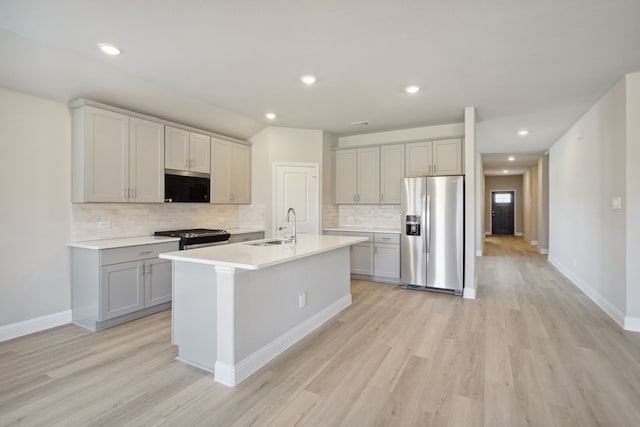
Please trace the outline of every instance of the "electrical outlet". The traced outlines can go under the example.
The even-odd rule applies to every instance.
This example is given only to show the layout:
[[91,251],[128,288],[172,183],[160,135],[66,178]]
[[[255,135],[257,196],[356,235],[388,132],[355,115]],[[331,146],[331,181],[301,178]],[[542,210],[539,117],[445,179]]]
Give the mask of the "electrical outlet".
[[97,224],[99,229],[103,229],[110,228],[112,225],[111,221],[100,221],[102,222],[98,222],[98,224]]
[[303,292],[299,293],[299,308],[302,308],[306,306],[306,292]]

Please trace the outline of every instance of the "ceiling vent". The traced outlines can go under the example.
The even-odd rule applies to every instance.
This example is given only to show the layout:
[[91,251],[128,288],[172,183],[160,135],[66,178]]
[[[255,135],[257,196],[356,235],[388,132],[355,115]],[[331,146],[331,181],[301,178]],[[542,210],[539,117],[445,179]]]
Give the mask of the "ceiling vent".
[[370,125],[368,121],[355,121],[357,122],[352,122],[351,125],[355,127],[362,127]]

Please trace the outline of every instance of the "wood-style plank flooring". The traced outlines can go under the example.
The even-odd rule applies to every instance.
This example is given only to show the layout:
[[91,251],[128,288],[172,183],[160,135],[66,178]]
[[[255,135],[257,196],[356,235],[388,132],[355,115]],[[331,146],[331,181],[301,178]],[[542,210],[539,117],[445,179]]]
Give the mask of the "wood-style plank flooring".
[[486,239],[485,256],[479,259],[477,299],[473,301],[443,294],[404,290],[392,285],[352,280],[353,305],[234,389],[215,383],[211,375],[175,360],[176,350],[170,343],[170,311],[164,312],[95,334],[71,325],[0,343],[0,425],[59,426],[418,426],[640,426],[640,334],[625,332],[520,238],[491,236]]

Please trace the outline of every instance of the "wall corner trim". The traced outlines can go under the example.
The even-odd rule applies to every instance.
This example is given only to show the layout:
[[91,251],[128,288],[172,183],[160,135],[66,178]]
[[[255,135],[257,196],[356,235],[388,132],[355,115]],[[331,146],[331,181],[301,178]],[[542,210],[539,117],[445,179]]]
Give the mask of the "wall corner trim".
[[60,312],[51,314],[3,326],[0,326],[0,342],[23,336],[59,326],[71,323],[72,318],[72,314],[71,310],[67,310]]
[[628,331],[639,332],[640,332],[640,318],[636,317],[626,316],[624,320],[624,329]]
[[463,291],[463,298],[468,299],[476,299],[476,289],[470,288],[465,288]]
[[539,247],[538,250],[539,253],[545,255],[547,255],[549,253],[548,248],[543,248]]

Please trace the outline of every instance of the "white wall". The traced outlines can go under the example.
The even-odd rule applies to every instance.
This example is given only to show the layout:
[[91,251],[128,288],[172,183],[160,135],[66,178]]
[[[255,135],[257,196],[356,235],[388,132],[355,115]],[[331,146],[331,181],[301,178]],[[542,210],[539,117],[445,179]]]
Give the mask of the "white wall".
[[[240,227],[265,227],[265,237],[273,237],[275,234],[272,209],[273,209],[273,165],[277,163],[314,163],[319,165],[322,174],[325,150],[323,132],[319,130],[273,127],[267,127],[249,139],[252,143],[252,205],[240,208]],[[251,222],[247,222],[247,218],[251,218]],[[323,176],[319,181],[323,183]]]
[[549,157],[547,153],[538,160],[538,239],[539,243],[538,247],[538,251],[544,254],[548,252],[549,243]]
[[0,89],[0,179],[3,189],[0,209],[2,217],[0,224],[3,241],[0,250],[0,326],[7,325],[43,316],[70,310],[70,263],[67,246],[70,227],[70,113],[66,105],[19,93]]
[[464,158],[469,160],[464,161],[465,181],[465,260],[464,298],[475,299],[476,295],[476,275],[475,271],[476,255],[476,246],[475,242],[476,238],[477,230],[481,223],[481,215],[477,210],[476,196],[481,189],[480,185],[475,185],[481,177],[481,171],[475,167],[480,159],[480,154],[476,154],[476,113],[474,107],[465,107],[465,116],[464,133],[465,137],[464,152]]
[[[612,197],[626,195],[626,126],[625,95],[626,87],[624,78],[608,92],[555,143],[550,150],[549,179],[549,260],[615,319],[621,324],[626,310],[626,217],[624,209],[616,210],[611,208]],[[639,221],[637,215],[633,222]],[[632,167],[638,168],[637,162]]]
[[627,318],[624,326],[640,332],[640,73],[634,73],[626,76],[627,97],[626,102],[626,119],[627,127],[626,142],[627,146],[626,155],[626,183],[627,197],[622,203],[626,205],[627,269],[626,275],[627,289]]
[[523,235],[524,239],[534,245],[538,245],[538,170],[537,164],[528,168],[523,176]]

